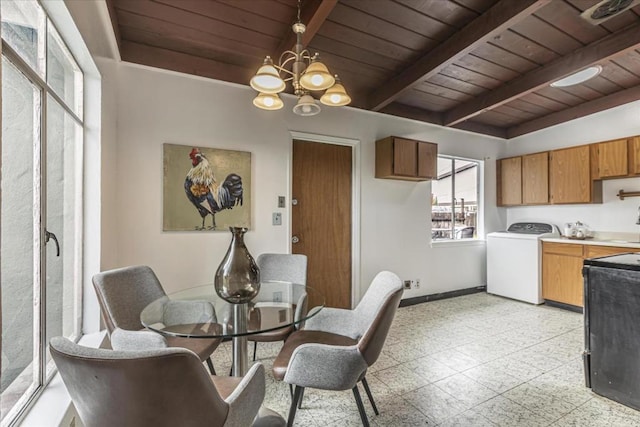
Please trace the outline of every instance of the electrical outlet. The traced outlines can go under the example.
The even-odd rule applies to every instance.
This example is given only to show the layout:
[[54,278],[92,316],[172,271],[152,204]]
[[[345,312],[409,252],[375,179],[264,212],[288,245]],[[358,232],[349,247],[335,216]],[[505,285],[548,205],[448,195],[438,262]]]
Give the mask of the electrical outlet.
[[407,289],[411,289],[411,287],[412,281],[410,280],[405,280],[404,283],[404,288]]
[[416,279],[415,282],[415,286],[417,289],[420,288],[420,279]]
[[278,212],[274,212],[272,215],[272,224],[275,225],[282,225],[282,214]]

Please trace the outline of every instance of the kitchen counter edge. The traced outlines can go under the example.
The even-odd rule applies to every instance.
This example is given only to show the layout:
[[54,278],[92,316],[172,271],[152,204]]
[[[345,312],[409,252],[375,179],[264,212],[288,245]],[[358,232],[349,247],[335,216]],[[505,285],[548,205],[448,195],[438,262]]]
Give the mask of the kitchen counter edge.
[[548,237],[539,239],[544,242],[563,243],[573,244],[590,245],[602,246],[621,247],[626,247],[634,249],[640,249],[640,242],[628,242],[616,240],[607,240],[594,238],[581,240],[577,239],[570,239],[563,237]]

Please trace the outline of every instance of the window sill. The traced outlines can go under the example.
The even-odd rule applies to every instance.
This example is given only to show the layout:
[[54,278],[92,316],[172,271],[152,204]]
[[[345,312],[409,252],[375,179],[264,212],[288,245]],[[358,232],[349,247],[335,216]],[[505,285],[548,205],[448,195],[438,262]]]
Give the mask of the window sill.
[[431,248],[453,247],[470,246],[485,246],[486,242],[484,239],[464,239],[460,240],[431,240]]
[[[20,424],[22,427],[50,425],[51,426],[69,426],[73,417],[75,416],[75,411],[71,409],[72,405],[71,399],[63,382],[59,374],[57,372],[33,406],[26,415]],[[99,347],[105,335],[106,331],[85,335],[80,339],[79,344],[89,347]],[[77,419],[75,425],[79,424]]]

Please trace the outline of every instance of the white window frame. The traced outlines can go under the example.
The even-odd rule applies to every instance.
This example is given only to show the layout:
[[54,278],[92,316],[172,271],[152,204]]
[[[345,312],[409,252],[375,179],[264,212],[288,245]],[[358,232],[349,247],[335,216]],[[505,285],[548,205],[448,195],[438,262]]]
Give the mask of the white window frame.
[[[99,269],[99,256],[100,238],[93,233],[91,241],[87,239],[87,230],[99,230],[100,190],[91,195],[84,198],[84,188],[87,182],[99,186],[100,168],[101,76],[64,2],[57,2],[37,0],[46,13],[47,25],[51,25],[63,41],[74,60],[83,73],[83,88],[82,119],[47,85],[46,80],[39,75],[6,43],[2,40],[2,54],[16,66],[22,74],[40,90],[42,109],[40,140],[36,145],[40,145],[42,164],[46,158],[46,112],[47,98],[49,94],[82,129],[82,142],[76,163],[77,167],[75,175],[78,219],[75,225],[77,229],[75,245],[76,255],[74,302],[74,333],[72,339],[78,341],[87,327],[83,322],[88,309],[92,309],[95,304],[94,298],[86,295],[87,287],[87,278]],[[27,392],[31,393],[22,397],[2,422],[2,426],[12,426],[21,423],[33,405],[56,373],[55,366],[52,361],[46,364],[46,327],[43,316],[46,302],[43,298],[37,298],[40,308],[34,308],[34,322],[40,325],[40,338],[36,344],[40,362],[38,381]],[[41,199],[39,227],[40,235],[34,237],[34,250],[40,253],[40,261],[44,262],[44,245],[39,245],[45,229],[42,225],[46,193],[42,193]],[[40,285],[36,292],[43,296],[44,278],[33,280]],[[94,327],[94,319],[89,317],[90,329]],[[43,185],[46,178],[44,170],[41,174]],[[45,30],[43,42],[47,43],[47,34]],[[94,169],[90,174],[89,168]]]
[[[476,163],[477,201],[477,211],[475,237],[462,239],[448,238],[440,238],[436,240],[431,237],[431,246],[466,245],[473,245],[482,244],[483,240],[484,226],[484,182],[483,178],[484,162],[481,160],[452,155],[438,154],[437,159],[447,159],[453,161],[458,160]],[[452,186],[451,190],[452,198],[452,205],[455,203],[455,172],[452,166]],[[454,230],[454,210],[452,206],[452,230]],[[429,201],[430,210],[429,215],[432,216],[432,200]],[[430,219],[429,224],[430,237],[432,236],[431,226],[432,222]]]

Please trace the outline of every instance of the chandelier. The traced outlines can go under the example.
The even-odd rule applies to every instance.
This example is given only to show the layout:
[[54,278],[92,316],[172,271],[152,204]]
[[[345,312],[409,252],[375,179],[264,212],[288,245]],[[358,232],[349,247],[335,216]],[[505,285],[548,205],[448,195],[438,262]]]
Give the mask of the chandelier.
[[284,105],[278,94],[284,90],[287,82],[291,82],[295,95],[299,98],[293,109],[294,113],[303,116],[311,116],[319,113],[321,109],[310,92],[326,91],[320,98],[321,103],[330,106],[342,106],[347,105],[352,101],[337,75],[332,76],[325,65],[320,61],[317,53],[312,56],[308,50],[303,48],[302,39],[306,26],[300,21],[300,0],[298,6],[297,22],[291,27],[296,35],[296,43],[292,50],[288,50],[282,53],[276,66],[270,56],[266,56],[264,62],[250,82],[251,87],[259,92],[252,102],[256,107],[267,110],[280,110]]

